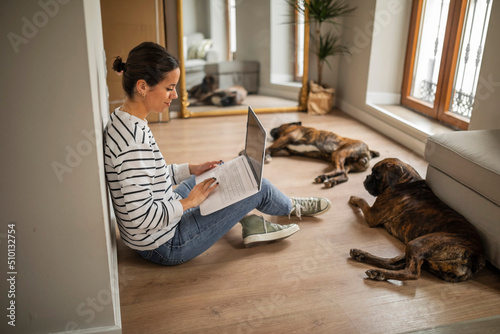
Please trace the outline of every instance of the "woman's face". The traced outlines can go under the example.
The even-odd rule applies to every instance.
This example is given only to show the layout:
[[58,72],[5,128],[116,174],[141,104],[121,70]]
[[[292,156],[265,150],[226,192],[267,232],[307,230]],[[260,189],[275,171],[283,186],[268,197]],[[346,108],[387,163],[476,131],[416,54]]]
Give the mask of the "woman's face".
[[176,90],[176,86],[179,80],[180,74],[180,69],[178,68],[173,70],[167,74],[166,78],[148,91],[144,100],[144,102],[147,108],[148,112],[161,113],[168,107],[169,107],[172,101],[178,97]]

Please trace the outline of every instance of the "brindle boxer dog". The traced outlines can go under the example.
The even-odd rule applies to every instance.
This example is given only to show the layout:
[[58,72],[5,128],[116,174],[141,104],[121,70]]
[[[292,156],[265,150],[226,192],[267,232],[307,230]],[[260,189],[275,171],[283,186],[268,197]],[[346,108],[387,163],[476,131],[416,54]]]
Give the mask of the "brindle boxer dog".
[[[324,160],[333,164],[333,169],[330,174],[319,175],[315,180],[316,183],[324,183],[325,187],[330,188],[337,184],[348,181],[347,173],[352,172],[361,172],[369,169],[369,162],[371,158],[380,156],[378,152],[370,150],[367,144],[361,141],[342,137],[332,132],[319,130],[312,128],[302,126],[301,122],[283,124],[279,127],[272,129],[270,133],[274,140],[273,144],[266,149],[266,162],[270,161],[272,156],[284,156],[297,155]],[[290,145],[314,145],[318,150],[304,152],[294,150],[288,147]]]
[[390,258],[381,258],[357,249],[352,249],[349,254],[354,260],[374,265],[384,269],[371,269],[365,272],[369,278],[376,280],[417,280],[421,272],[421,267],[424,263],[430,272],[445,281],[456,282],[468,280],[485,265],[485,259],[480,238],[475,228],[462,216],[439,199],[415,170],[409,165],[397,159],[389,158],[378,162],[372,169],[372,174],[367,176],[364,186],[371,195],[378,196],[371,208],[364,199],[353,196],[349,199],[350,204],[361,209],[369,227],[383,226],[391,234],[406,244],[405,254]]
[[194,98],[198,100],[201,99],[208,94],[213,92],[218,89],[218,81],[216,77],[212,75],[208,75],[203,78],[203,79],[202,83],[198,85],[192,87],[188,92],[189,99],[190,98]]
[[217,89],[200,97],[197,101],[192,103],[191,106],[208,105],[214,105],[222,107],[240,105],[248,95],[247,91],[244,87],[240,86],[232,86],[225,89]]

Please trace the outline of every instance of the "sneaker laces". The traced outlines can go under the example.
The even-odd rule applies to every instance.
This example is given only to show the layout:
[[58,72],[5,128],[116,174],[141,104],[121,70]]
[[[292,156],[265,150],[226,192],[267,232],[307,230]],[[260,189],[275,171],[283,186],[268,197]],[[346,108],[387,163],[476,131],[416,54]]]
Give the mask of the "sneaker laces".
[[301,221],[301,205],[297,203],[298,204],[294,204],[294,205],[288,216],[289,219],[291,219],[291,215],[295,210],[295,214]]
[[295,210],[295,215],[301,220],[302,210],[306,211],[312,211],[316,209],[317,207],[317,201],[313,198],[293,198],[294,205],[293,205],[292,209],[289,214],[289,219],[291,215]]

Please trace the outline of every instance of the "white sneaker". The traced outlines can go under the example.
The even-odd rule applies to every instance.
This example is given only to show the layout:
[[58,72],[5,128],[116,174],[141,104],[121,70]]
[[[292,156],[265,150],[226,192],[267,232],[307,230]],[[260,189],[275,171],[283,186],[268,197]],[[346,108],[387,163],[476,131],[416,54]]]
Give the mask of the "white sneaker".
[[304,216],[313,216],[322,214],[329,210],[331,206],[331,202],[327,198],[319,197],[306,197],[308,198],[291,197],[293,205],[290,215],[294,215],[301,218],[302,214]]
[[282,225],[276,224],[266,221],[263,217],[255,215],[251,215],[242,219],[240,222],[243,228],[242,230],[243,242],[246,247],[252,247],[257,245],[281,240],[286,238],[297,232],[300,227],[296,224]]

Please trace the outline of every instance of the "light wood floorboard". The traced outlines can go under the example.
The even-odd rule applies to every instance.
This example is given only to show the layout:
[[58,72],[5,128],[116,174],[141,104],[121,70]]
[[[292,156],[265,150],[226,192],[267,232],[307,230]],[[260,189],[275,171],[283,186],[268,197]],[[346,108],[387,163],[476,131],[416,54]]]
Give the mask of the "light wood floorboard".
[[[330,167],[327,163],[303,158],[275,158],[265,168],[264,175],[289,196],[327,196],[332,202],[332,210],[321,216],[299,220],[293,216],[291,221],[299,224],[300,231],[284,241],[248,249],[243,248],[239,223],[205,253],[188,263],[174,267],[162,267],[145,261],[118,241],[120,292],[123,333],[333,333],[402,333],[500,315],[500,273],[489,264],[474,280],[460,283],[447,283],[424,271],[419,281],[403,281],[379,282],[368,280],[363,272],[371,266],[349,260],[349,249],[358,248],[391,258],[401,252],[404,245],[380,228],[370,229],[359,214],[346,203],[351,195],[362,197],[372,203],[374,199],[364,189],[362,183],[368,173],[351,174],[348,182],[327,190],[311,181]],[[167,123],[150,125],[167,163],[200,162],[217,159],[230,160],[243,148],[246,116],[226,116],[214,118],[174,119]],[[311,116],[304,113],[267,114],[259,116],[267,130],[286,122],[301,120],[304,125],[332,131],[344,136],[364,140],[371,148],[382,153],[373,163],[385,157],[397,157],[413,165],[424,178],[427,165],[422,158],[384,136],[339,111],[325,116]],[[289,223],[288,217],[266,217],[277,223]],[[480,331],[489,332],[491,325]]]

